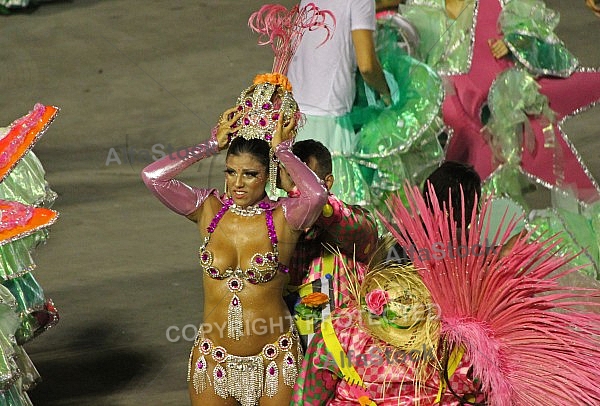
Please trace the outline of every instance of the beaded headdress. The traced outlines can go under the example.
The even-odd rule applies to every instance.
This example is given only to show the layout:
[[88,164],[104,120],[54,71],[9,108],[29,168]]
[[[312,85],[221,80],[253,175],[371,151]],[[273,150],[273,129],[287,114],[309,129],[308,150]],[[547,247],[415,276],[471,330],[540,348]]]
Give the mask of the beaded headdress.
[[[246,139],[261,139],[267,141],[271,146],[271,141],[276,130],[278,121],[283,116],[284,126],[294,117],[299,118],[299,110],[292,94],[292,87],[286,76],[287,70],[292,57],[300,42],[303,34],[306,29],[324,28],[327,32],[323,42],[327,41],[331,35],[330,27],[327,23],[328,17],[335,26],[335,19],[329,10],[320,10],[314,3],[309,3],[301,8],[297,5],[288,10],[283,6],[275,4],[265,5],[251,15],[248,24],[251,29],[260,34],[259,45],[265,45],[270,44],[275,54],[272,72],[256,76],[252,85],[242,91],[237,101],[238,111],[243,111],[243,115],[236,124],[237,131],[234,136],[240,136]],[[271,193],[275,193],[276,187],[277,163],[271,147],[270,157],[269,174]]]

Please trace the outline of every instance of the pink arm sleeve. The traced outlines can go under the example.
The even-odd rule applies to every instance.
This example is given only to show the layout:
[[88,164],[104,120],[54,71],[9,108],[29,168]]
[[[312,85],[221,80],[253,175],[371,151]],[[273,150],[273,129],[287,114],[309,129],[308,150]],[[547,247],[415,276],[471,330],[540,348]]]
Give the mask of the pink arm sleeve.
[[296,230],[302,230],[308,228],[316,221],[320,214],[324,205],[327,201],[327,191],[323,185],[321,180],[298,158],[289,150],[291,141],[286,141],[279,144],[275,149],[275,155],[285,167],[300,193],[298,197],[288,198],[283,199],[282,207],[283,207],[285,218],[292,228]]
[[175,212],[182,215],[189,215],[198,209],[210,194],[214,193],[215,189],[197,189],[173,178],[193,164],[205,158],[209,157],[218,153],[219,151],[217,139],[213,134],[209,140],[192,147],[172,153],[165,157],[151,164],[144,168],[141,175],[144,182],[148,188],[162,203]]

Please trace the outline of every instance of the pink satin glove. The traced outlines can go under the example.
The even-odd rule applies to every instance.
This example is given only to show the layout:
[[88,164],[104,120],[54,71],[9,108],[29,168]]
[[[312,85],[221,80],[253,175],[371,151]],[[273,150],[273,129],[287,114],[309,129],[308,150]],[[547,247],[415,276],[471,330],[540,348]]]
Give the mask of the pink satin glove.
[[294,230],[303,230],[311,226],[317,219],[321,213],[323,207],[327,201],[327,191],[322,182],[312,170],[290,151],[291,140],[280,142],[275,149],[275,155],[284,166],[287,171],[294,182],[299,193],[298,197],[289,197],[283,199],[282,206],[286,220]]
[[151,164],[144,168],[141,174],[143,181],[151,192],[166,206],[177,213],[186,216],[191,214],[199,208],[209,195],[216,193],[216,189],[198,189],[190,186],[174,178],[193,164],[203,159],[214,155],[219,152],[218,143],[213,130],[213,134],[209,140],[192,147],[186,149],[184,158],[179,157],[184,154],[181,150],[171,154]]

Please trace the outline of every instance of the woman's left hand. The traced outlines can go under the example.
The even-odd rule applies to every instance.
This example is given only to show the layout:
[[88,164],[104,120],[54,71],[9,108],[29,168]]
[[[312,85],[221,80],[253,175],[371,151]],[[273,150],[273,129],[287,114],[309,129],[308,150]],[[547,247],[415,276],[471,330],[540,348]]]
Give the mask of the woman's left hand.
[[236,106],[225,111],[221,116],[218,123],[217,128],[216,137],[218,142],[219,150],[226,149],[230,143],[232,134],[236,131],[235,124],[243,115],[243,111],[238,111]]
[[489,39],[488,42],[491,51],[493,56],[497,59],[499,59],[507,55],[508,55],[509,51],[506,45],[502,39]]
[[284,127],[283,119],[283,115],[281,115],[278,121],[276,130],[272,140],[272,148],[274,148],[282,142],[294,138],[295,134],[296,121],[293,116],[288,123]]

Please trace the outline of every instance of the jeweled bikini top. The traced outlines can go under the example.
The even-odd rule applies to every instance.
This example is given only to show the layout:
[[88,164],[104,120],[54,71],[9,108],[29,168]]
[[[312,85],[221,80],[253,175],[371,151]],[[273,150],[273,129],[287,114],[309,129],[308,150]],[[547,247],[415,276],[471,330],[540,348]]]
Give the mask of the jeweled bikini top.
[[[287,273],[289,269],[284,265],[279,263],[279,254],[277,246],[277,238],[273,220],[273,209],[269,203],[264,201],[253,207],[243,210],[236,207],[231,199],[227,199],[224,203],[221,209],[215,216],[207,228],[208,235],[204,239],[203,243],[199,250],[200,265],[209,277],[220,280],[232,278],[228,283],[242,284],[242,281],[238,279],[244,279],[253,284],[264,283],[268,282],[273,279],[278,270]],[[272,251],[264,253],[257,253],[253,255],[250,261],[250,267],[244,270],[239,267],[235,269],[231,267],[221,272],[218,268],[212,266],[213,260],[213,256],[212,252],[206,249],[211,236],[220,220],[229,209],[236,214],[249,216],[265,212],[268,235],[272,245]],[[235,286],[231,286],[234,290],[241,287]]]

